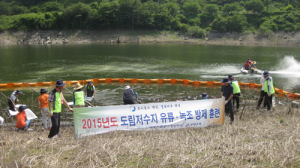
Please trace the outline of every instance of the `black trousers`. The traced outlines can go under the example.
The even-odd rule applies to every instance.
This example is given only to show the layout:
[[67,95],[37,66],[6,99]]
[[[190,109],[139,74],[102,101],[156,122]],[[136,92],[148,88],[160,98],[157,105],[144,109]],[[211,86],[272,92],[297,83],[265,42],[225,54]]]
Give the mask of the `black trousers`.
[[51,138],[59,133],[60,125],[60,120],[61,114],[60,112],[58,113],[53,113],[53,116],[51,118],[52,126],[50,130],[50,134],[49,132],[48,138]]
[[274,95],[272,95],[269,97],[266,91],[264,97],[265,97],[264,100],[264,104],[266,104],[267,108],[267,110],[270,110],[271,108],[272,100],[272,96]]
[[130,104],[134,104],[134,100],[132,99],[123,99],[124,103],[124,105]]
[[234,103],[236,100],[237,108],[238,110],[239,108],[239,101],[240,93],[237,93],[233,95],[233,106],[234,108]]
[[228,102],[225,106],[226,107],[224,108],[229,110],[230,118],[231,122],[235,121],[234,120],[234,114],[233,107],[233,103],[232,99],[229,101]]
[[[261,90],[260,95],[258,102],[258,108],[260,106],[263,100],[265,94],[264,90]],[[264,103],[264,108],[266,105],[264,101]]]
[[8,100],[9,109],[13,111],[18,110],[16,109],[15,108],[12,101],[9,99]]

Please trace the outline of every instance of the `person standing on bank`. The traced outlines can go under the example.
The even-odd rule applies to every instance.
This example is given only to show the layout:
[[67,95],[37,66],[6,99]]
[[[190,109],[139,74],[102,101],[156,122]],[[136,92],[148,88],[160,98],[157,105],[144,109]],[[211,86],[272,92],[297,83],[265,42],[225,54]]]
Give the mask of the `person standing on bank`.
[[238,81],[234,80],[234,79],[233,75],[228,75],[228,78],[231,83],[231,84],[233,88],[233,109],[234,107],[234,102],[236,101],[237,106],[236,106],[237,108],[237,112],[239,109],[239,98],[241,95],[240,87]]
[[62,104],[64,104],[72,113],[73,111],[74,110],[70,108],[67,102],[64,98],[62,92],[63,88],[66,83],[63,83],[63,80],[59,79],[54,85],[56,86],[55,89],[52,90],[49,95],[49,102],[48,102],[50,117],[51,115],[52,126],[49,133],[48,138],[52,138],[53,136],[57,135],[60,137],[59,131],[60,127],[60,119],[62,108]]
[[93,86],[91,81],[88,81],[88,83],[85,87],[85,90],[84,91],[86,96],[88,97],[92,97],[93,100],[95,93],[95,89],[94,84]]
[[8,103],[10,110],[15,111],[17,110],[15,106],[15,105],[18,101],[19,103],[18,96],[23,93],[19,90],[16,90],[15,92],[14,90],[10,96],[10,99],[8,99]]
[[38,99],[38,103],[41,109],[42,119],[43,117],[43,122],[45,130],[49,129],[50,131],[51,125],[51,119],[48,112],[48,105],[49,107],[48,103],[49,95],[45,93],[47,93],[47,90],[44,89],[43,87],[40,91],[41,94]]
[[126,86],[125,89],[125,93],[124,91],[123,97],[124,105],[130,104],[134,104],[134,100],[133,95],[135,95],[136,102],[138,99],[138,93],[132,89],[131,90],[130,86]]
[[263,74],[264,78],[265,78],[264,89],[264,94],[265,100],[264,100],[267,107],[267,110],[271,110],[272,97],[275,92],[273,85],[273,80],[268,71],[269,70],[265,70]]
[[[262,86],[259,99],[258,102],[258,104],[256,109],[258,110],[259,109],[264,97],[265,92],[264,94],[265,84],[265,79],[263,75],[260,80],[260,82],[262,85]],[[264,101],[264,107],[266,107],[266,101]]]
[[74,89],[75,91],[73,93],[73,103],[75,108],[85,107],[83,106],[85,106],[84,97],[84,91],[83,91],[80,89],[84,87],[82,86],[78,83],[77,83]]
[[34,130],[30,128],[31,124],[31,120],[28,120],[26,115],[25,110],[28,107],[21,105],[19,108],[19,112],[16,116],[17,122],[16,127],[21,130],[27,129],[26,128],[26,126],[28,131]]
[[229,83],[231,83],[228,78],[222,78],[224,79],[220,82],[225,84],[222,85],[221,92],[221,96],[224,96],[225,98],[225,109],[227,108],[229,109],[230,117],[230,124],[232,124],[234,120],[233,103],[232,99],[234,91],[233,93],[233,86]]

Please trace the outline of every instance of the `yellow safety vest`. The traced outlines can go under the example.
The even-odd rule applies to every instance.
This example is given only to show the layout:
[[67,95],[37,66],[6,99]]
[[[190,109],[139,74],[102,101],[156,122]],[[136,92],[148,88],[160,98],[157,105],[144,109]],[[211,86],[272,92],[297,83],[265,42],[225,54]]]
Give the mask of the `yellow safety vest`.
[[75,103],[75,105],[85,105],[84,100],[84,92],[82,91],[78,91],[74,93]]
[[[55,109],[53,109],[52,110],[53,113],[60,113],[61,111],[62,106],[61,99],[61,95],[58,91],[55,93],[56,97],[54,104],[55,102]],[[51,107],[53,108],[53,102],[51,102]]]
[[[268,80],[266,80],[265,83],[265,87],[264,92],[267,92],[269,95],[268,82]],[[275,92],[273,85],[273,80],[271,80],[271,88],[272,86],[271,93],[270,94],[274,94]]]
[[235,94],[240,93],[240,88],[238,82],[239,81],[233,81],[232,84],[234,91],[233,89],[234,93]]

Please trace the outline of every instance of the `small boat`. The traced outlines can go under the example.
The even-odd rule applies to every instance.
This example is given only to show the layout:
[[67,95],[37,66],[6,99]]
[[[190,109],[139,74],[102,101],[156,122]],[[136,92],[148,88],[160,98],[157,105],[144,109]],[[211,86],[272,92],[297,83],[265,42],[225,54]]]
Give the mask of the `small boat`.
[[241,68],[241,73],[246,74],[258,74],[260,75],[264,72],[261,70],[257,69],[247,70],[243,68]]

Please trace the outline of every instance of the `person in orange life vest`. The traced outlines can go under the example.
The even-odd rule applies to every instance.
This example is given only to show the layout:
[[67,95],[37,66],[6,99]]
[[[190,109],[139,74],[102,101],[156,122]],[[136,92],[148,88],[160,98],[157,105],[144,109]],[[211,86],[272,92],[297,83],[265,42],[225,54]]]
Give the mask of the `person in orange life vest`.
[[27,126],[28,130],[27,128],[28,131],[32,130],[34,130],[30,128],[31,124],[31,120],[28,120],[26,115],[25,110],[28,107],[21,105],[19,108],[19,113],[16,115],[17,121],[16,127],[19,129],[20,129],[24,130]]
[[49,96],[47,93],[46,95],[47,91],[47,89],[46,91],[43,87],[40,91],[41,94],[38,99],[38,103],[41,109],[41,112],[43,120],[44,127],[47,131],[48,128],[50,131],[51,125],[51,117],[49,116],[48,109],[48,100]]

